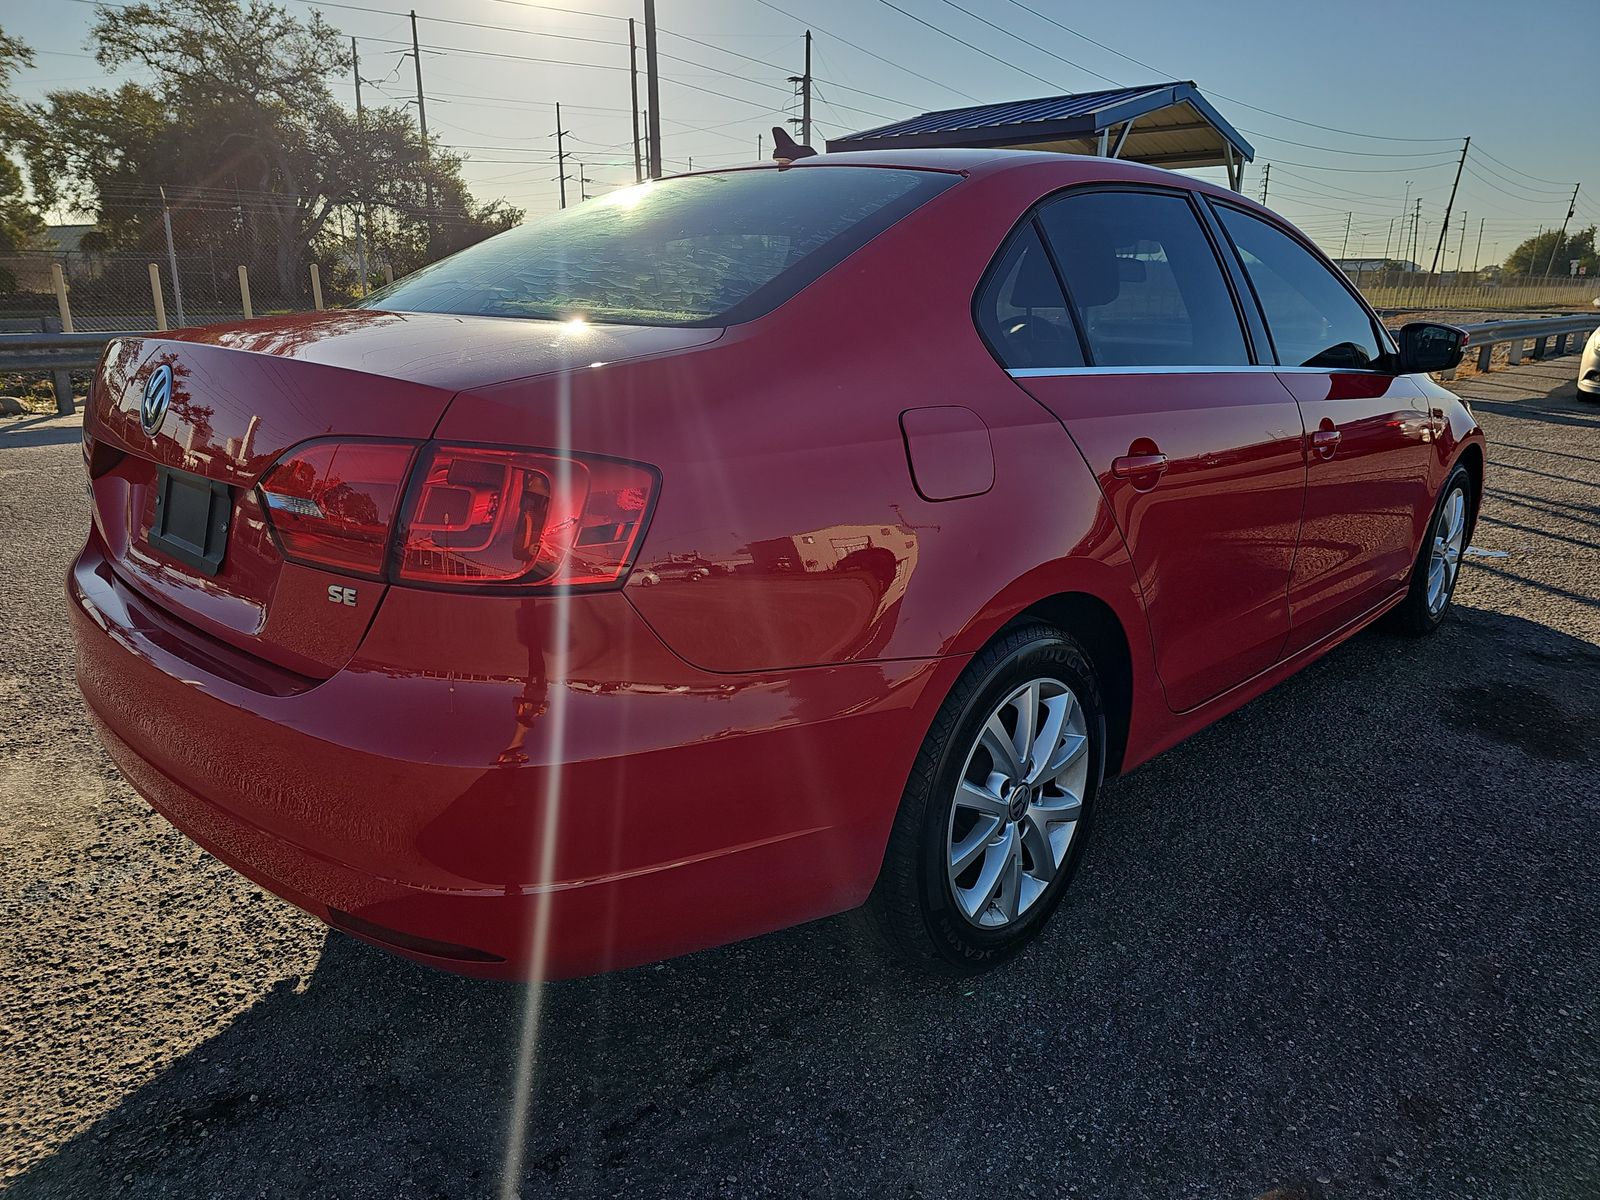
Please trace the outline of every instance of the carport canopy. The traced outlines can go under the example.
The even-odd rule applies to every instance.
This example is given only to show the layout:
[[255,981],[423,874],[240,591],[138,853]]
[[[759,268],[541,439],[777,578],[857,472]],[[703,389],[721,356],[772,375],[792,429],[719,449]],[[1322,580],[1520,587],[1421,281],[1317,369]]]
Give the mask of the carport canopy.
[[1169,168],[1226,167],[1231,188],[1241,187],[1245,162],[1253,161],[1254,149],[1189,82],[1165,82],[1151,85],[940,110],[829,140],[828,151],[883,150],[922,148],[1006,148],[1106,156]]

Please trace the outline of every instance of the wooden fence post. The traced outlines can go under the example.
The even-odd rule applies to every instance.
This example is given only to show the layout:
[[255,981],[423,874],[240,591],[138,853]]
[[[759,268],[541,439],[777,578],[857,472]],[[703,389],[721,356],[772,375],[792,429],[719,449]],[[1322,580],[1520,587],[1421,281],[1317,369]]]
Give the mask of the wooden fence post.
[[147,265],[155,314],[155,329],[165,332],[168,328],[158,265],[153,262]]
[[74,330],[67,293],[66,282],[60,263],[52,261],[51,266],[52,278],[63,332],[72,333]]
[[244,318],[248,320],[253,317],[253,313],[249,285],[248,270],[246,265],[241,264],[238,269],[239,282]]
[[72,371],[63,369],[51,371],[52,385],[56,400],[56,410],[58,415],[70,415],[76,412],[71,381]]
[[324,306],[319,267],[314,261],[310,266],[310,273],[314,307],[316,311],[322,311]]

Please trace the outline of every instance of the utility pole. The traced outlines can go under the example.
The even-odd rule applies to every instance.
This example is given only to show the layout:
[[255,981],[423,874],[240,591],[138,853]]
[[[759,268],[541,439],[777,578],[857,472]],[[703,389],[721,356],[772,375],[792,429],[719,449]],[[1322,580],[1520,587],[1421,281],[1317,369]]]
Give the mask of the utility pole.
[[[361,90],[361,81],[356,38],[352,36],[351,40],[356,112],[357,164],[358,179],[369,167],[364,140],[364,113]],[[368,292],[368,266],[363,228],[364,198],[358,197],[355,215],[355,233],[359,286],[363,298]]]
[[806,29],[805,36],[804,73],[802,119],[802,145],[811,145],[812,123],[812,43],[813,39],[811,30]]
[[1352,220],[1353,216],[1353,212],[1347,211],[1347,220],[1341,252],[1340,259],[1343,260],[1346,256]]
[[1468,223],[1468,213],[1464,209],[1461,219],[1461,230],[1458,245],[1456,272],[1457,282],[1462,271],[1464,259],[1464,245]]
[[1480,228],[1477,240],[1475,252],[1473,273],[1475,278],[1478,273],[1480,265],[1482,243],[1486,218],[1480,218]]
[[1575,185],[1568,211],[1564,219],[1559,233],[1553,245],[1544,275],[1547,279],[1551,272],[1557,251],[1563,244],[1567,227],[1575,211],[1575,202],[1582,183]]
[[763,135],[758,132],[757,139],[757,161],[761,161],[763,156]]
[[1421,220],[1420,212],[1422,200],[1420,196],[1415,200],[1410,247],[1410,260],[1415,268],[1420,268],[1420,263],[1416,260],[1421,236],[1420,232]]
[[1399,217],[1399,238],[1396,244],[1395,251],[1397,257],[1401,256],[1407,245],[1406,225],[1410,215],[1410,192],[1413,180],[1406,180],[1405,185],[1405,192]]
[[1397,218],[1391,218],[1388,228],[1383,255],[1386,264],[1390,257],[1390,248],[1396,222]]
[[1437,271],[1440,262],[1454,201],[1471,140],[1470,136],[1465,139],[1445,213],[1439,239],[1430,273]]
[[555,105],[556,126],[555,137],[557,141],[557,156],[560,208],[564,209],[567,206],[565,184],[568,178],[565,171],[564,137],[566,133],[562,125],[561,118],[560,105],[558,101]]
[[630,85],[635,183],[642,183],[644,176],[641,156],[636,31],[636,21],[629,17]]
[[163,209],[163,217],[170,269],[174,289],[175,311],[179,328],[186,325],[180,279],[177,265],[170,213],[164,187],[160,187]]
[[1260,203],[1264,206],[1266,205],[1268,196],[1271,163],[1267,162],[1263,168],[1263,175],[1260,199]]
[[434,236],[434,205],[429,166],[429,142],[426,122],[425,101],[417,27],[417,17],[414,10],[409,13],[412,35],[412,47],[416,84],[420,137],[424,160],[423,164],[425,189],[427,238],[430,255]]
[[655,0],[644,0],[645,40],[648,109],[647,118],[649,153],[648,172],[651,179],[660,179],[663,173],[659,110],[659,81],[657,55],[657,34]]
[[811,30],[806,30],[805,35],[804,68],[803,74],[788,77],[788,82],[798,85],[802,106],[802,112],[800,118],[790,118],[789,122],[797,126],[800,134],[799,140],[802,145],[810,145],[812,85],[811,60],[812,38]]
[[587,201],[586,185],[594,181],[586,176],[583,162],[577,162],[577,179],[580,185],[580,201]]

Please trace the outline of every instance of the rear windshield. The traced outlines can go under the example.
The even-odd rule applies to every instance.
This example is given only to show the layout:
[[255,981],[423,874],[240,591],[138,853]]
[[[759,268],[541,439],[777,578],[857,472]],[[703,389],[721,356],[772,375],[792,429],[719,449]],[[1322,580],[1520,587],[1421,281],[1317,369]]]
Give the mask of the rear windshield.
[[422,269],[365,299],[363,306],[388,310],[664,325],[722,325],[753,319],[776,307],[873,236],[956,181],[959,176],[891,168],[818,166],[735,171],[675,178],[630,187],[536,219]]

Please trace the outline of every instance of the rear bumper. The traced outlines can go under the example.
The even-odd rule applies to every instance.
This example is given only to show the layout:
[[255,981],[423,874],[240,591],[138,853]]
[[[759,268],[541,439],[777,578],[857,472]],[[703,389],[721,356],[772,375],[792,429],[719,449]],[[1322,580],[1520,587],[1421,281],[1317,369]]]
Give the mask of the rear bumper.
[[[174,623],[115,576],[93,536],[67,580],[80,688],[108,750],[131,785],[177,827],[239,872],[326,921],[413,958],[463,973],[499,977],[580,975],[629,966],[770,931],[853,907],[870,891],[912,758],[961,660],[860,664],[758,676],[711,675],[687,666],[663,649],[617,593],[573,597],[566,621],[556,624],[552,599],[449,597],[392,590],[353,663],[327,681],[296,680]],[[566,630],[565,687],[549,682],[555,628]],[[438,627],[444,602],[453,616],[450,632]]]

